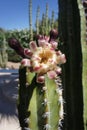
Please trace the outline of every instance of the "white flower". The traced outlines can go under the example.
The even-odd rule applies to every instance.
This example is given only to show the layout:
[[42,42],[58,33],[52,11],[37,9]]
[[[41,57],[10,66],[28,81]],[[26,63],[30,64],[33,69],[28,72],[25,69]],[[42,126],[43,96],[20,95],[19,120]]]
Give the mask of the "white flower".
[[[57,48],[57,42],[53,42],[49,43],[47,40],[43,39],[42,40],[38,40],[38,45],[40,46],[37,46],[36,42],[32,41],[31,43],[30,41],[29,47],[30,45],[30,50],[28,51],[25,51],[25,53],[27,52],[27,55],[29,51],[29,57],[31,59],[27,59],[29,60],[25,62],[25,66],[26,66],[28,62],[30,64],[28,65],[31,69],[32,67],[33,72],[37,73],[37,82],[44,83],[45,80],[44,75],[47,74],[50,79],[55,79],[57,75],[61,73],[61,68],[57,65],[59,65],[66,62],[65,55],[60,52],[61,51],[55,51],[57,50],[56,46]],[[25,61],[22,61],[22,65],[24,62]]]

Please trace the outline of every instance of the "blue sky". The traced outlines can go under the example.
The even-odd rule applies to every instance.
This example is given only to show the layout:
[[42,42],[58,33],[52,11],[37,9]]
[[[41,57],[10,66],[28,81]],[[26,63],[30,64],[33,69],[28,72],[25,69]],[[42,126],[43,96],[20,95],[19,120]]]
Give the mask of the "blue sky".
[[[14,29],[20,29],[29,28],[29,0],[0,0],[0,27],[6,29],[6,30],[9,29],[7,30]],[[58,0],[32,0],[32,16],[33,26],[35,25],[36,17],[36,12],[37,6],[40,6],[40,20],[43,12],[44,13],[45,13],[46,5],[47,2],[49,6],[49,17],[51,17],[51,13],[53,9],[55,12],[55,16],[57,19],[58,7],[58,3],[57,5]]]

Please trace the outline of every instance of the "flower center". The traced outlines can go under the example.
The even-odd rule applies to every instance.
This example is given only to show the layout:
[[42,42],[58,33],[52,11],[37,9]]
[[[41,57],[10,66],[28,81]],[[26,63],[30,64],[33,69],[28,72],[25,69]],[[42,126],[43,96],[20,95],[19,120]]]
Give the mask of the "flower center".
[[51,57],[52,59],[52,52],[50,50],[46,49],[47,50],[43,50],[39,55],[39,56],[41,59],[40,63],[42,63],[46,64]]

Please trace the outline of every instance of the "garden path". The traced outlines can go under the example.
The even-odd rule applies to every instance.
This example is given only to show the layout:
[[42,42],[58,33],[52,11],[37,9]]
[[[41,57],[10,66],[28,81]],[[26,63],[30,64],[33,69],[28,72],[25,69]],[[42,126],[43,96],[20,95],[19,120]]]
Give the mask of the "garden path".
[[[17,105],[18,89],[17,85],[18,83],[18,73],[13,73],[15,72],[13,71],[12,73],[8,71],[6,72],[5,72],[0,69],[0,130],[20,130],[20,127],[17,114]],[[17,72],[17,70],[15,71]]]

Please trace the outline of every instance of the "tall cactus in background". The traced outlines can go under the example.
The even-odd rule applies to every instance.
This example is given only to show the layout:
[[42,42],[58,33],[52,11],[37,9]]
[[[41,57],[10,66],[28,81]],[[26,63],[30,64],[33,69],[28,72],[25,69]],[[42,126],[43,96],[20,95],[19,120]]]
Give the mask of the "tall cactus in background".
[[46,9],[45,20],[46,20],[45,23],[46,21],[45,26],[45,34],[48,35],[49,31],[48,33],[49,29],[48,31],[48,4],[46,4]]
[[18,41],[13,39],[9,39],[9,46],[16,50],[17,53],[21,52],[23,53],[20,53],[23,58],[25,54],[25,58],[30,58],[28,59],[23,59],[21,63],[21,66],[19,70],[19,91],[18,110],[18,115],[20,123],[22,130],[31,130],[29,129],[38,130],[52,130],[50,129],[57,130],[61,130],[64,116],[63,105],[62,90],[61,73],[61,69],[60,64],[62,64],[66,62],[65,55],[61,53],[61,52],[57,50],[57,45],[59,45],[55,41],[58,35],[58,33],[56,30],[52,30],[50,33],[50,40],[49,38],[45,36],[42,40],[41,35],[37,41],[38,47],[34,41],[30,42],[30,50],[28,49],[24,49],[20,46]]
[[65,0],[67,1],[62,0],[58,0],[59,6],[59,32],[60,40],[62,40],[63,46],[61,44],[60,46],[65,54],[66,54],[67,62],[64,68],[63,67],[64,72],[63,79],[64,93],[64,97],[66,102],[65,107],[65,114],[66,112],[65,120],[65,124],[64,129],[71,130],[84,130],[83,121],[83,97],[82,80],[82,60],[81,45],[80,28],[81,30],[80,21],[80,15],[77,1],[75,0]]
[[54,11],[52,11],[52,15],[51,22],[51,27],[53,30],[54,26]]
[[45,14],[43,12],[42,16],[42,20],[41,27],[41,34],[44,35],[45,33]]
[[29,31],[30,41],[33,40],[33,34],[32,21],[32,0],[29,0]]
[[3,39],[0,44],[0,67],[1,67],[5,68],[6,66],[6,64],[8,60],[7,50],[6,52],[7,48],[6,41],[4,34],[3,37]]
[[39,34],[39,17],[40,11],[40,7],[38,5],[36,15],[36,34]]

